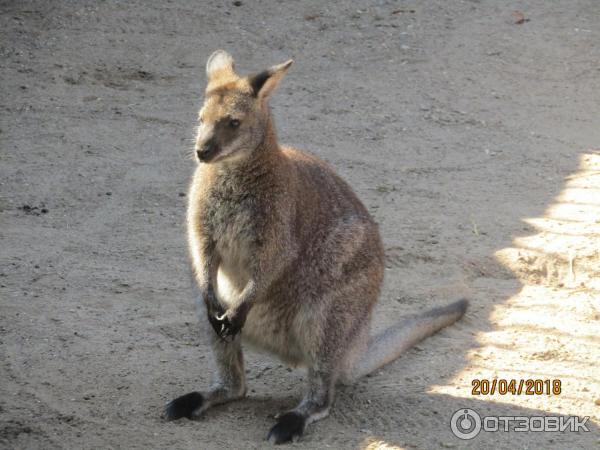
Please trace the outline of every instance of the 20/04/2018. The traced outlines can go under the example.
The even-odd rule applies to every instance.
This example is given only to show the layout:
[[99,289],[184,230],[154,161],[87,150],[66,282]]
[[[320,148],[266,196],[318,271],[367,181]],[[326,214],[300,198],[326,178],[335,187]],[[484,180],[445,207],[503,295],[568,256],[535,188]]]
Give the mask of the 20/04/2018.
[[522,379],[518,380],[514,379],[494,379],[490,380],[486,379],[474,379],[472,382],[472,395],[496,395],[494,394],[504,395],[560,395],[562,387],[561,380],[557,379],[552,380],[548,379]]

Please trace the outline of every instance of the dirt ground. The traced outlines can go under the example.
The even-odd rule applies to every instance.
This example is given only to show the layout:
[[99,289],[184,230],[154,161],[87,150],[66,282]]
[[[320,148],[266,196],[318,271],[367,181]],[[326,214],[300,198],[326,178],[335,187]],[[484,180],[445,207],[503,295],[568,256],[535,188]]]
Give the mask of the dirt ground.
[[[373,325],[377,330],[407,314],[446,303],[457,292],[468,292],[473,304],[463,320],[417,346],[388,367],[350,387],[340,388],[332,416],[311,426],[295,448],[593,448],[600,440],[600,1],[560,1],[430,0],[354,2],[194,1],[55,1],[1,1],[0,251],[0,447],[24,449],[263,448],[274,414],[293,406],[301,396],[305,374],[258,353],[246,352],[249,398],[213,409],[202,420],[167,423],[160,418],[162,406],[175,396],[207,386],[210,354],[199,336],[189,282],[184,222],[187,185],[195,163],[190,157],[196,114],[203,94],[205,61],[213,50],[223,47],[235,55],[240,72],[253,72],[292,57],[296,61],[272,102],[281,141],[310,151],[329,161],[351,184],[379,222],[387,253],[386,283]],[[471,408],[483,416],[589,415],[588,433],[482,432],[473,440],[461,442],[450,431],[450,417],[460,408]],[[471,381],[478,378],[561,380],[561,395],[471,395]]]

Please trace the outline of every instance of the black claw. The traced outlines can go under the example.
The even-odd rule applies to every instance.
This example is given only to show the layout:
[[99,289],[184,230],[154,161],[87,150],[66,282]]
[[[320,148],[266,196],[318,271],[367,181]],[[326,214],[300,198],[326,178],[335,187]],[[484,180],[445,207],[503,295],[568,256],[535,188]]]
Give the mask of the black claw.
[[194,412],[198,410],[203,405],[203,397],[201,393],[197,392],[191,392],[173,400],[166,405],[164,412],[164,417],[168,420],[176,420],[185,417],[191,420],[194,416]]
[[272,427],[267,437],[267,440],[275,444],[280,444],[292,441],[300,437],[303,433],[306,420],[305,417],[298,413],[294,412],[288,412],[280,417],[276,425]]

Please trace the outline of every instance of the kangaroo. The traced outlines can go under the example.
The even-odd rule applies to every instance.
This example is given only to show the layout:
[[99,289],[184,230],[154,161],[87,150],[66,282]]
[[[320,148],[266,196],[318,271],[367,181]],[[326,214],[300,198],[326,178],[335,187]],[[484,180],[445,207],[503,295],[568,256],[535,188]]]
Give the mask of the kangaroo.
[[199,124],[195,148],[198,163],[190,189],[187,216],[189,248],[201,319],[211,344],[215,367],[214,382],[208,390],[192,392],[177,398],[166,405],[164,415],[169,420],[198,417],[211,406],[246,396],[242,341],[272,353],[287,363],[308,368],[308,386],[298,406],[279,416],[267,436],[268,441],[277,444],[299,439],[308,424],[328,416],[337,382],[349,383],[392,361],[414,344],[458,320],[467,311],[466,299],[405,319],[374,337],[369,336],[372,311],[378,299],[384,273],[384,254],[378,226],[348,184],[337,175],[329,165],[316,157],[292,148],[279,145],[268,104],[269,97],[292,64],[290,60],[253,75],[241,77],[235,73],[233,57],[220,49],[209,57],[206,68],[208,81],[204,104],[199,113]]

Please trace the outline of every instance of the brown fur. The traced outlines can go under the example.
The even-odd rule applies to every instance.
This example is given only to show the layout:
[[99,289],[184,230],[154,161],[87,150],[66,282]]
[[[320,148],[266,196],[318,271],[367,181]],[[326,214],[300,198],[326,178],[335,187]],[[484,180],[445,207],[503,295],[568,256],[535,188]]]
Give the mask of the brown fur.
[[[276,442],[283,442],[299,435],[307,423],[327,415],[337,381],[354,379],[397,357],[402,349],[458,319],[464,311],[464,304],[402,323],[401,330],[392,329],[369,344],[369,330],[372,311],[379,295],[384,271],[383,250],[377,225],[347,183],[334,173],[329,165],[315,157],[278,144],[266,99],[292,63],[287,62],[262,73],[260,78],[241,78],[234,74],[232,57],[220,50],[210,57],[207,67],[209,81],[197,143],[199,153],[210,143],[212,151],[209,162],[199,164],[193,178],[189,196],[188,227],[189,244],[196,281],[208,315],[218,316],[226,326],[241,325],[241,333],[226,343],[212,328],[206,327],[212,342],[218,376],[212,389],[202,393],[203,404],[194,411],[195,416],[213,404],[241,397],[245,394],[241,340],[271,352],[290,364],[306,366],[309,371],[309,386],[305,399],[271,430],[270,438]],[[223,309],[218,315],[210,309]]]

